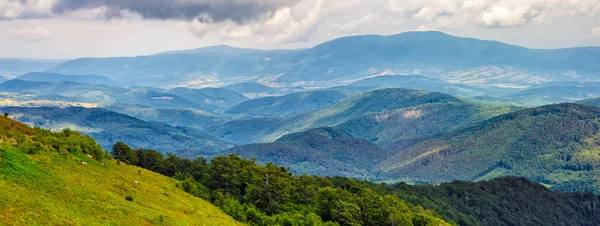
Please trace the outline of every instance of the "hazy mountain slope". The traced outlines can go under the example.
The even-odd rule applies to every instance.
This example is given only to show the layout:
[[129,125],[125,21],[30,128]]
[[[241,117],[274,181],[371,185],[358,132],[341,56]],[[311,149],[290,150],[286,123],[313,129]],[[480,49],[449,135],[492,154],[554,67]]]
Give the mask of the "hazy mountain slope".
[[[293,118],[275,131],[264,137],[264,141],[274,140],[281,136],[293,132],[299,132],[307,129],[328,126],[337,126],[349,132],[354,136],[377,142],[386,145],[400,138],[407,139],[430,135],[472,122],[485,119],[511,111],[509,107],[480,106],[476,104],[466,102],[458,98],[445,94],[395,88],[368,92],[319,111]],[[440,123],[433,123],[427,120],[435,120]],[[404,131],[397,128],[408,128]]]
[[[311,80],[328,80],[359,77],[369,72],[374,72],[373,67],[379,72],[391,70],[432,69],[451,71],[495,65],[514,68],[529,72],[541,73],[551,73],[556,76],[569,71],[577,71],[577,73],[597,76],[600,68],[595,62],[600,61],[600,48],[580,48],[549,50],[543,50],[529,49],[497,42],[451,36],[440,32],[408,32],[389,36],[378,36],[372,35],[345,37],[327,42],[310,49],[295,53],[303,57],[302,68],[283,75],[277,80],[292,82]],[[520,78],[524,81],[513,80],[513,82],[527,83],[526,79]]]
[[223,88],[229,89],[241,93],[273,93],[277,91],[275,89],[265,85],[259,83],[253,82],[247,82],[243,83],[240,83],[228,85]]
[[198,104],[209,104],[217,106],[225,109],[247,100],[249,99],[240,93],[236,92],[232,90],[221,88],[211,88],[193,89],[180,87],[169,90],[169,93],[184,97]]
[[233,120],[228,122],[210,127],[202,131],[204,132],[228,141],[241,144],[259,143],[266,136],[276,131],[284,125],[289,122],[289,119],[276,117],[268,117],[264,118],[246,118]]
[[600,98],[594,98],[590,99],[586,99],[578,102],[576,103],[580,104],[596,107],[600,107]]
[[312,48],[285,51],[271,50],[241,50],[229,47],[227,51],[183,51],[146,56],[113,58],[85,58],[64,62],[47,72],[81,74],[104,74],[121,83],[163,86],[183,86],[197,84],[230,84],[253,81],[257,81],[285,86],[311,86],[316,87],[346,85],[358,79],[385,74],[416,74],[462,84],[504,86],[525,86],[556,81],[598,81],[600,54],[600,48],[592,47],[547,50],[543,49],[530,49],[498,42],[451,36],[440,32],[408,32],[395,35],[385,36],[372,35],[345,37],[323,43]]
[[15,77],[22,74],[35,71],[43,71],[52,68],[62,62],[58,60],[31,59],[18,59],[4,58],[0,58],[0,75]]
[[296,93],[283,96],[266,97],[249,100],[232,107],[225,111],[224,113],[248,116],[268,116],[291,117],[308,113],[325,108],[356,95],[356,92],[341,90],[317,90],[315,91]]
[[0,82],[3,82],[7,80],[7,78],[3,76],[0,76]]
[[383,162],[377,169],[388,178],[405,178],[415,181],[433,182],[433,183],[456,180],[477,180],[510,175],[521,176],[546,184],[560,190],[587,190],[599,192],[600,188],[597,178],[600,174],[598,167],[600,152],[597,145],[600,132],[600,109],[576,104],[558,104],[529,109],[507,114],[479,123],[475,126],[446,133],[436,138],[421,142],[405,150],[398,150],[398,154]]
[[[0,112],[7,112],[11,114],[13,118],[31,125],[38,126],[55,130],[57,129],[70,128],[88,135],[92,137],[105,148],[110,149],[115,142],[120,141],[125,142],[135,147],[144,148],[153,148],[161,152],[176,152],[183,149],[194,149],[198,151],[209,152],[221,151],[231,147],[233,145],[214,137],[189,128],[172,127],[165,124],[148,122],[129,116],[109,111],[104,109],[92,108],[50,108],[46,107],[40,108],[0,108]],[[188,150],[186,152],[188,156],[194,155]]]
[[357,81],[347,86],[349,88],[365,90],[370,89],[393,88],[400,88],[420,90],[445,93],[453,95],[466,96],[478,96],[490,94],[500,94],[506,90],[498,88],[473,86],[449,83],[435,78],[430,78],[420,75],[386,75],[384,76],[378,76]]
[[[26,144],[32,141],[21,140],[22,138],[29,139],[33,136],[39,144],[50,146],[54,139],[37,139],[48,135],[37,136],[41,131],[33,129],[4,117],[0,117],[0,122],[2,142],[0,140],[0,186],[0,225],[60,225],[73,224],[96,225],[147,225],[154,224],[177,225],[193,225],[199,222],[210,225],[240,225],[212,204],[188,194],[176,187],[177,181],[153,172],[107,159],[98,160],[86,156],[81,150],[89,148],[89,143],[78,142],[71,138],[68,149],[51,150],[29,149]],[[131,196],[134,200],[126,201],[125,196]],[[9,138],[18,143],[7,142]],[[69,137],[74,138],[76,134],[71,133]]]
[[104,107],[103,108],[119,113],[128,115],[147,121],[154,121],[164,123],[173,126],[190,127],[201,130],[212,126],[224,123],[229,119],[226,117],[208,112],[192,109],[165,109],[161,108],[157,109],[138,105],[129,105],[117,104]]
[[[142,105],[154,108],[188,108],[199,109],[209,111],[219,111],[224,109],[221,102],[212,99],[214,102],[202,100],[196,102],[180,96],[152,87],[140,87],[126,88],[114,86],[88,84],[69,82],[59,82],[55,83],[18,80],[11,80],[0,83],[0,92],[8,92],[22,94],[36,94],[36,98],[43,100],[44,97],[53,96],[56,98],[62,97],[64,101],[83,102],[103,106],[108,106],[114,104]],[[234,103],[228,105],[232,105],[240,101]]]
[[261,163],[272,162],[279,165],[289,166],[293,172],[313,175],[332,176],[343,176],[367,179],[374,177],[370,172],[371,168],[392,154],[388,151],[360,138],[354,138],[349,134],[339,129],[324,127],[309,130],[305,132],[289,134],[272,143],[260,144],[254,144],[239,146],[223,152],[217,153],[217,155],[234,154],[248,158],[255,158]]
[[600,83],[571,83],[563,82],[565,83],[556,84],[552,83],[534,87],[508,95],[500,96],[506,99],[509,99],[523,105],[533,106],[537,106],[549,104],[571,102],[581,101],[581,100],[600,97]]
[[91,84],[102,85],[117,85],[114,81],[107,77],[99,75],[68,75],[52,73],[30,72],[31,73],[23,74],[14,79],[17,79],[26,81],[49,82],[55,83],[60,82],[71,82]]
[[[338,127],[349,132],[354,136],[376,142],[385,145],[389,145],[395,142],[408,141],[431,135],[509,112],[519,108],[513,107],[495,106],[467,101],[445,94],[395,88],[391,88],[368,92],[321,110],[307,114],[287,119],[268,119],[244,119],[231,121],[206,130],[206,132],[236,143],[254,143],[271,142],[286,134],[304,131],[308,129],[322,127]],[[433,123],[429,120],[434,120],[439,123]]]

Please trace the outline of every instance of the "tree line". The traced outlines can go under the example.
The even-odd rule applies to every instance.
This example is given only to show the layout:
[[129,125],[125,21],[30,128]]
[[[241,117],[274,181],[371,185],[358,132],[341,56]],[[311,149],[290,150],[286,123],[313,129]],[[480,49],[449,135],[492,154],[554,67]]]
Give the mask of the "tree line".
[[436,225],[450,225],[436,216],[433,211],[426,210],[421,207],[408,204],[394,195],[382,195],[369,188],[363,182],[341,177],[325,177],[302,175],[293,175],[288,168],[272,164],[260,165],[253,159],[244,159],[234,155],[215,157],[209,161],[201,157],[193,159],[180,158],[170,153],[164,155],[155,150],[133,149],[126,144],[119,142],[113,146],[112,155],[117,161],[141,167],[179,180],[178,187],[195,196],[208,200],[239,221],[255,225],[411,225],[415,226]]

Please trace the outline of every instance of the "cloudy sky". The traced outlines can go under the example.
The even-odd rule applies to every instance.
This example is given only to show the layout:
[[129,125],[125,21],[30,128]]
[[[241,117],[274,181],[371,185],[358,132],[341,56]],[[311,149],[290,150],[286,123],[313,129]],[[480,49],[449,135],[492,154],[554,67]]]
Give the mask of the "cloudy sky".
[[497,40],[533,48],[558,48],[578,46],[600,46],[600,0],[371,0],[0,0],[0,57],[19,58],[44,58],[65,59],[85,57],[129,56],[149,54],[170,50],[195,48],[212,45],[225,44],[241,47],[268,49],[309,47],[342,36],[366,34],[389,35],[406,31],[423,30],[439,30],[453,35]]

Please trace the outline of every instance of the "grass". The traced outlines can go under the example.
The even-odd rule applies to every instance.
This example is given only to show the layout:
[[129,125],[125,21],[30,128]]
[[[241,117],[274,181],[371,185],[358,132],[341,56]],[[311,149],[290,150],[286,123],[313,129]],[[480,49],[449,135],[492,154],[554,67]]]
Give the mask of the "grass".
[[[208,202],[192,196],[177,188],[175,180],[134,166],[129,166],[123,163],[118,164],[113,160],[106,160],[101,163],[81,154],[70,154],[65,157],[53,152],[44,152],[34,155],[26,155],[10,145],[0,145],[0,207],[0,225],[240,225],[230,217]],[[132,196],[134,201],[126,201],[125,196]],[[86,161],[87,165],[81,163]]]

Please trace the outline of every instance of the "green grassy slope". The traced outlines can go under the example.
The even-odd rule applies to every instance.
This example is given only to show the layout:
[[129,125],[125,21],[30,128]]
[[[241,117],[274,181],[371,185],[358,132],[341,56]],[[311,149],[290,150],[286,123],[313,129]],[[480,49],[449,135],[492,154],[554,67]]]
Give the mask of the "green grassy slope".
[[389,178],[403,178],[415,181],[438,182],[457,180],[479,180],[511,175],[524,177],[562,191],[585,190],[600,192],[600,151],[598,147],[600,134],[600,109],[576,104],[558,104],[529,109],[503,115],[480,123],[472,127],[449,132],[432,139],[421,142],[405,150],[401,150],[398,154],[383,162],[377,169]]
[[[81,152],[81,148],[85,148],[87,144],[74,141],[68,144],[61,144],[59,146],[68,145],[66,151],[48,151],[52,148],[48,142],[59,142],[51,145],[56,146],[61,142],[71,142],[64,139],[53,140],[52,136],[38,135],[44,131],[32,129],[20,123],[0,117],[0,138],[0,225],[240,225],[216,207],[177,188],[175,180],[137,167],[120,164],[113,160],[105,159],[100,161],[90,158]],[[39,147],[47,151],[34,150],[35,154],[25,154],[24,143],[42,139]],[[126,201],[125,196],[132,196],[134,201]],[[71,138],[76,139],[79,135],[71,133]],[[70,147],[82,147],[73,149]]]

